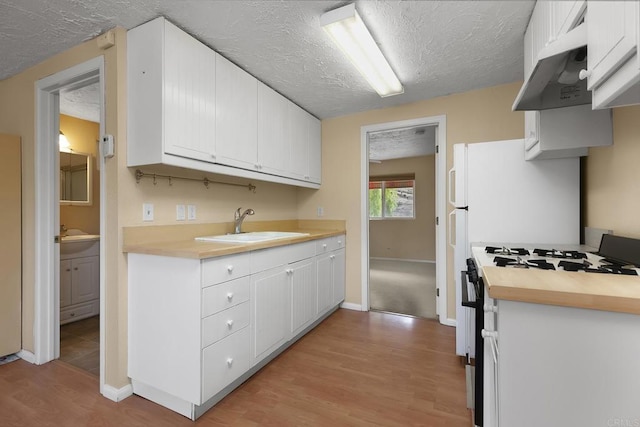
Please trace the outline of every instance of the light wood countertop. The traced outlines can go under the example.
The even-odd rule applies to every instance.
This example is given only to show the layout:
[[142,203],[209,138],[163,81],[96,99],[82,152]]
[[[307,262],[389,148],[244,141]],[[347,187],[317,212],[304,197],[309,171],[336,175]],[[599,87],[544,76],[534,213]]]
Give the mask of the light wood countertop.
[[577,272],[561,272],[531,269],[517,269],[488,266],[483,268],[483,279],[488,288],[490,297],[496,299],[601,310],[625,313],[640,314],[640,276],[631,276]]
[[198,236],[225,234],[224,227],[220,228],[220,224],[191,226],[185,225],[175,226],[133,227],[124,229],[124,237],[123,252],[186,258],[202,259],[245,252],[298,243],[345,234],[344,223],[340,221],[327,222],[301,221],[273,221],[266,223],[254,223],[253,226],[247,227],[248,231],[286,231],[304,233],[309,235],[252,243],[231,243],[198,241],[193,239]]

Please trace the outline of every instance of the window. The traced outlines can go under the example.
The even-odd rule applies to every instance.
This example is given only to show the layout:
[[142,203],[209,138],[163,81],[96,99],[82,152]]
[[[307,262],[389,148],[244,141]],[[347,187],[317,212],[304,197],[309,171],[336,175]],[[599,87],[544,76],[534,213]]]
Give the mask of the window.
[[415,207],[414,198],[415,180],[413,175],[409,176],[397,177],[370,177],[369,186],[369,219],[409,218],[411,219],[415,218]]

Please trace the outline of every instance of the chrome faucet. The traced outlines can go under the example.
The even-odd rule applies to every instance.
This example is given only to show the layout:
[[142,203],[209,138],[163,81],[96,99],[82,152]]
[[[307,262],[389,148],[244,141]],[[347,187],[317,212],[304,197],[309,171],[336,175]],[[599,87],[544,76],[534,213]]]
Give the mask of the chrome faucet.
[[253,209],[246,209],[241,215],[241,211],[242,209],[240,206],[235,213],[234,218],[234,234],[238,234],[241,233],[241,227],[244,220],[247,215],[254,215],[254,212],[255,213]]

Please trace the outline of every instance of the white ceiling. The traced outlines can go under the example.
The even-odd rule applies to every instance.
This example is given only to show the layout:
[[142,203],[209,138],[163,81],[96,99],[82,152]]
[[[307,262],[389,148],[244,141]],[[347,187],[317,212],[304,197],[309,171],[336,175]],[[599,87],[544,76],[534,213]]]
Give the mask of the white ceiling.
[[306,1],[98,0],[0,0],[0,79],[6,78],[116,26],[128,29],[162,15],[321,119],[401,104],[521,80],[523,73],[523,35],[535,1],[356,1],[357,8],[406,88],[404,94],[386,98],[379,97],[332,44],[319,25],[319,18],[322,13],[347,3],[338,1]]

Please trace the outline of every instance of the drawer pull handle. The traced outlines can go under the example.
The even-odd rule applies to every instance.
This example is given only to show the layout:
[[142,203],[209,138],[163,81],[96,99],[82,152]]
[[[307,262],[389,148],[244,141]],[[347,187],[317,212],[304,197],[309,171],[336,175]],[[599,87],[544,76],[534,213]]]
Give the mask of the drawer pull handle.
[[228,292],[230,293],[227,293],[227,297],[228,301],[232,301],[233,297],[234,294],[232,292]]
[[232,321],[234,320],[228,320],[226,323],[228,327],[228,328],[232,328],[234,322]]
[[231,368],[233,364],[233,358],[228,358],[226,362],[227,362],[228,367]]
[[228,265],[227,268],[228,272],[231,273],[232,273],[234,267],[232,266],[234,265]]

